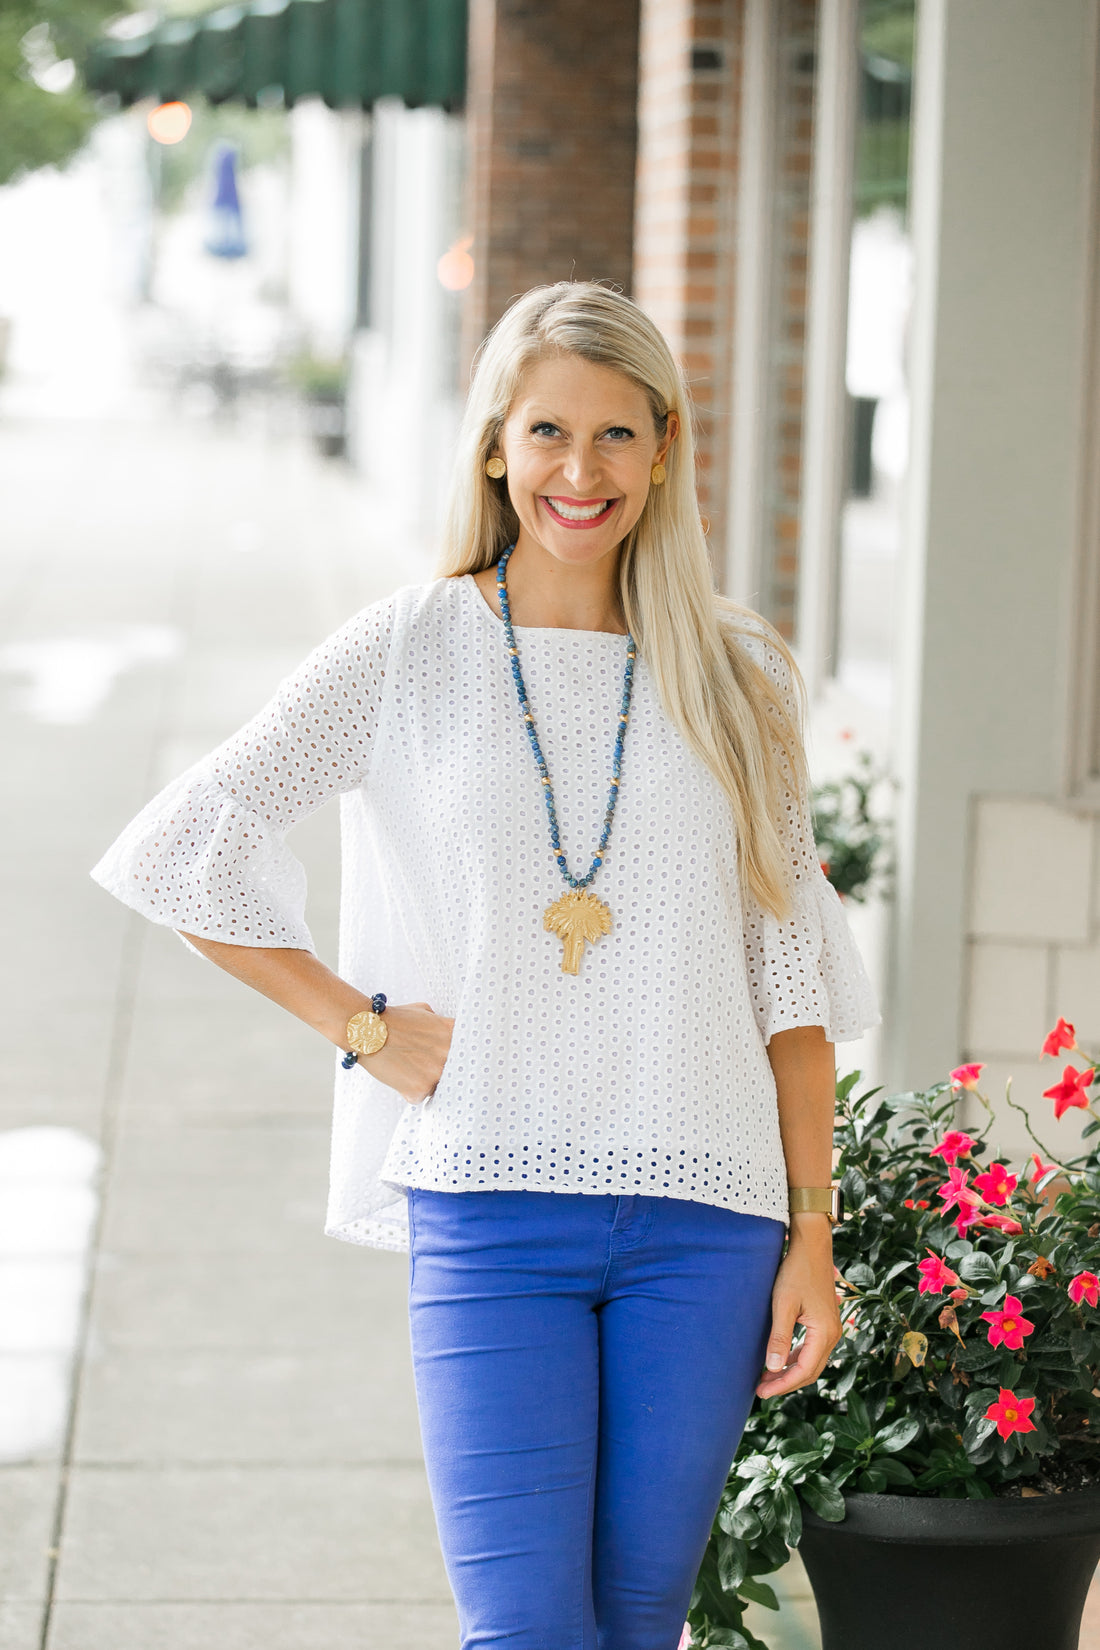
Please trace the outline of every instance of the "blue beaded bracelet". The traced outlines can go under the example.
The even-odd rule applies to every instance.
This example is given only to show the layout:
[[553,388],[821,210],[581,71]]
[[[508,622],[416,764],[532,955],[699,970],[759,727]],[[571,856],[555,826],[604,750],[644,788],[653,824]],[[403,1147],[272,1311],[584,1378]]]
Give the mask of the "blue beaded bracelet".
[[[371,1010],[380,1015],[386,1010],[387,998],[384,993],[378,992],[373,995],[371,1001]],[[358,1062],[359,1056],[357,1051],[349,1050],[341,1060],[341,1066],[345,1069],[350,1069]]]

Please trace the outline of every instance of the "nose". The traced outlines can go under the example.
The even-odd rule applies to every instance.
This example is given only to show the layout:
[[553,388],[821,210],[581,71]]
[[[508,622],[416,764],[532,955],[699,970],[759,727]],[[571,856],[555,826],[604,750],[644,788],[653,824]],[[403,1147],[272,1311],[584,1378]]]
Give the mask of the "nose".
[[600,470],[598,456],[590,446],[578,444],[570,448],[563,465],[563,473],[570,486],[578,497],[593,497],[600,496],[598,489]]

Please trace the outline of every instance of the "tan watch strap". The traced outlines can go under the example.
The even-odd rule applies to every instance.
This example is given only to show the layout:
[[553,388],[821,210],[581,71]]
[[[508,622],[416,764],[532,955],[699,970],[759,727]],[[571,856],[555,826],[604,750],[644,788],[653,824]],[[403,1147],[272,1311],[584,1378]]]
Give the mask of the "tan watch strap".
[[834,1186],[822,1187],[788,1187],[788,1207],[791,1214],[803,1212],[818,1212],[826,1214],[834,1224],[840,1217],[839,1196],[839,1188]]

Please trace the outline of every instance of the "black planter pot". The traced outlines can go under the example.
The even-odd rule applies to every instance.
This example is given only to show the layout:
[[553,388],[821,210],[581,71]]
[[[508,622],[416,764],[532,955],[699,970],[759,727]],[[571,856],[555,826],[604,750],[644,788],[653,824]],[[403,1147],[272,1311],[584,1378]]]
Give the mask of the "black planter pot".
[[1077,1650],[1084,1599],[1100,1557],[1100,1489],[1031,1498],[972,1501],[855,1493],[845,1496],[848,1516],[839,1523],[827,1523],[806,1507],[800,1551],[815,1594],[825,1650]]

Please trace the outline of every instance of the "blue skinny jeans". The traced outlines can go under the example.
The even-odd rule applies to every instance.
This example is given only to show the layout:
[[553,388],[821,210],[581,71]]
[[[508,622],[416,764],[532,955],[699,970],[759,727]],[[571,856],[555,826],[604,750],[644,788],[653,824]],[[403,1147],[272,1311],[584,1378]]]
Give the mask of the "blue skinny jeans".
[[761,1374],[770,1320],[770,1295],[785,1236],[781,1221],[689,1201],[658,1197],[512,1191],[440,1192],[410,1187],[410,1318],[416,1388],[429,1482],[447,1571],[458,1607],[463,1650],[489,1645],[528,1650],[675,1650],[710,1527]]

